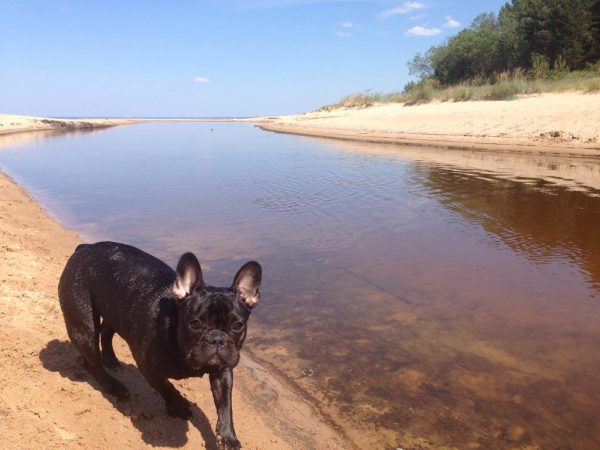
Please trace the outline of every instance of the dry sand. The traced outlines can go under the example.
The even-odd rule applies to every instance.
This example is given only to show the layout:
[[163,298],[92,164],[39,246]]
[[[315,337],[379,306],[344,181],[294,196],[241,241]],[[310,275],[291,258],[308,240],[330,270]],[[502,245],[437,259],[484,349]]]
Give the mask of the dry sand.
[[[190,422],[166,416],[163,402],[141,377],[124,342],[115,338],[116,352],[125,365],[115,373],[130,389],[133,398],[127,402],[119,402],[99,390],[98,386],[83,368],[81,360],[68,340],[56,294],[58,279],[66,261],[80,240],[76,233],[66,230],[49,217],[39,205],[7,176],[0,172],[0,329],[2,333],[0,346],[0,448],[147,448],[152,447],[215,448],[214,428],[216,423],[215,409],[207,378],[175,382],[184,395],[194,403],[194,417]],[[294,449],[353,448],[317,411],[281,380],[248,357],[244,357],[234,372],[234,420],[238,436],[245,449]]]
[[402,104],[387,104],[361,108],[345,108],[287,116],[254,118],[264,130],[313,136],[381,143],[391,143],[415,146],[440,147],[455,149],[477,149],[503,151],[582,155],[600,155],[600,94],[562,93],[529,96],[510,101],[480,101],[433,103],[414,106],[406,106]]

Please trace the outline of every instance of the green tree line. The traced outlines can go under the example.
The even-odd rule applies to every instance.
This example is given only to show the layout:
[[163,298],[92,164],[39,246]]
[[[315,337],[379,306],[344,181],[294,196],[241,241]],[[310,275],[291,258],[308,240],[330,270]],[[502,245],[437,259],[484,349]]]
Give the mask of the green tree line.
[[552,71],[557,72],[585,69],[600,61],[600,0],[512,0],[501,8],[498,14],[486,13],[479,15],[470,26],[451,37],[443,44],[431,47],[425,54],[417,54],[409,64],[410,73],[422,79],[432,78],[443,85],[451,85],[463,82],[493,82],[500,73],[526,72],[533,78],[544,78]]

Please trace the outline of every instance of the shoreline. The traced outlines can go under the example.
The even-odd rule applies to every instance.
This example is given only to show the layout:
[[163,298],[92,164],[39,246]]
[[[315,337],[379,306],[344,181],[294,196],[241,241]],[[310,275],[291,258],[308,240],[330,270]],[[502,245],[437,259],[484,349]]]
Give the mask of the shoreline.
[[411,106],[396,103],[375,105],[362,108],[339,108],[326,111],[316,111],[293,115],[245,118],[119,118],[97,119],[58,119],[0,114],[0,136],[17,133],[45,130],[60,131],[90,130],[137,123],[216,122],[253,123],[262,130],[280,133],[339,140],[427,148],[549,155],[600,157],[600,94],[587,94],[571,92],[523,96],[515,100],[502,101],[435,102]]
[[26,116],[4,114],[0,114],[0,136],[4,136],[19,133],[27,133],[39,131],[81,131],[102,129],[120,125],[136,123],[129,119],[60,119],[44,117]]
[[51,131],[60,132],[88,131],[104,129],[117,126],[159,122],[167,123],[178,122],[234,122],[245,121],[248,119],[234,118],[94,118],[66,119],[31,116],[26,116],[6,114],[0,114],[0,136],[6,136],[20,133],[45,132]]
[[[4,380],[0,393],[0,432],[4,437],[6,445],[19,447],[30,442],[44,440],[49,448],[100,447],[112,446],[118,443],[134,448],[190,446],[215,449],[214,433],[216,414],[207,378],[182,380],[176,383],[181,393],[194,403],[194,418],[189,422],[169,418],[164,411],[164,405],[140,376],[126,345],[120,338],[115,337],[115,350],[125,367],[117,374],[132,391],[132,400],[122,404],[103,394],[81,366],[78,355],[69,343],[56,296],[58,278],[73,249],[82,241],[77,233],[62,226],[22,187],[7,174],[0,171],[0,306],[0,326],[5,337],[0,344],[0,375]],[[275,448],[353,448],[341,429],[327,415],[283,378],[268,370],[252,357],[251,349],[243,353],[239,366],[235,370],[234,417],[238,437],[245,449]],[[13,132],[0,135],[0,140]]]
[[424,134],[392,133],[373,131],[365,131],[358,129],[344,129],[295,125],[272,122],[263,122],[257,121],[257,127],[263,130],[276,133],[345,141],[361,142],[366,143],[395,145],[409,147],[420,147],[430,149],[434,148],[452,150],[468,150],[492,152],[553,155],[551,156],[573,156],[600,157],[600,147],[549,145],[533,143],[520,139],[513,140],[506,138],[501,142],[497,142],[498,138],[489,139],[481,138],[464,138],[460,139],[455,136],[447,135],[428,135]]
[[252,120],[257,126],[265,131],[350,141],[418,147],[434,147],[452,150],[469,150],[556,155],[600,157],[600,94],[563,93],[521,97],[510,101],[482,101],[431,103],[412,106],[401,104],[382,104],[361,108],[340,108],[327,111],[317,111],[295,115],[256,118]]

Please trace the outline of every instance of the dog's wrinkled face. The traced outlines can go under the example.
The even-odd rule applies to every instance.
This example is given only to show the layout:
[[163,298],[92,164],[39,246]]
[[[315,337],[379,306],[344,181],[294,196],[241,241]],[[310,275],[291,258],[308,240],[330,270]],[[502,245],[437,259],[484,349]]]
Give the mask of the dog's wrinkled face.
[[195,369],[199,369],[208,366],[224,366],[232,368],[236,366],[239,360],[239,352],[246,335],[246,325],[250,312],[236,297],[235,293],[228,289],[213,288],[209,287],[189,296],[180,302],[178,310],[178,339],[180,347],[185,353],[186,364]]
[[257,262],[250,262],[244,265],[235,276],[231,288],[222,288],[207,286],[204,283],[199,263],[193,254],[187,253],[180,258],[177,269],[177,277],[173,286],[173,294],[178,306],[178,327],[177,336],[179,348],[183,351],[186,364],[194,369],[213,368],[235,367],[239,360],[239,353],[246,336],[246,328],[251,309],[256,305],[260,297],[261,267]]

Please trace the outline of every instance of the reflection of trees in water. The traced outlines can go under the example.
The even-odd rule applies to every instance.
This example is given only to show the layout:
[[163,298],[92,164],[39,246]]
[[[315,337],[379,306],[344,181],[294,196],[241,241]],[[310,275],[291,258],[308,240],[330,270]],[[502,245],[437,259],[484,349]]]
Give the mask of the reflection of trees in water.
[[591,196],[587,193],[569,190],[541,180],[534,184],[510,180],[485,177],[473,172],[468,173],[430,166],[421,166],[417,169],[426,181],[425,185],[432,190],[443,205],[460,214],[468,220],[478,222],[488,231],[495,234],[510,248],[525,255],[535,263],[543,263],[565,256],[577,264],[588,274],[593,285],[600,290],[600,197]]

